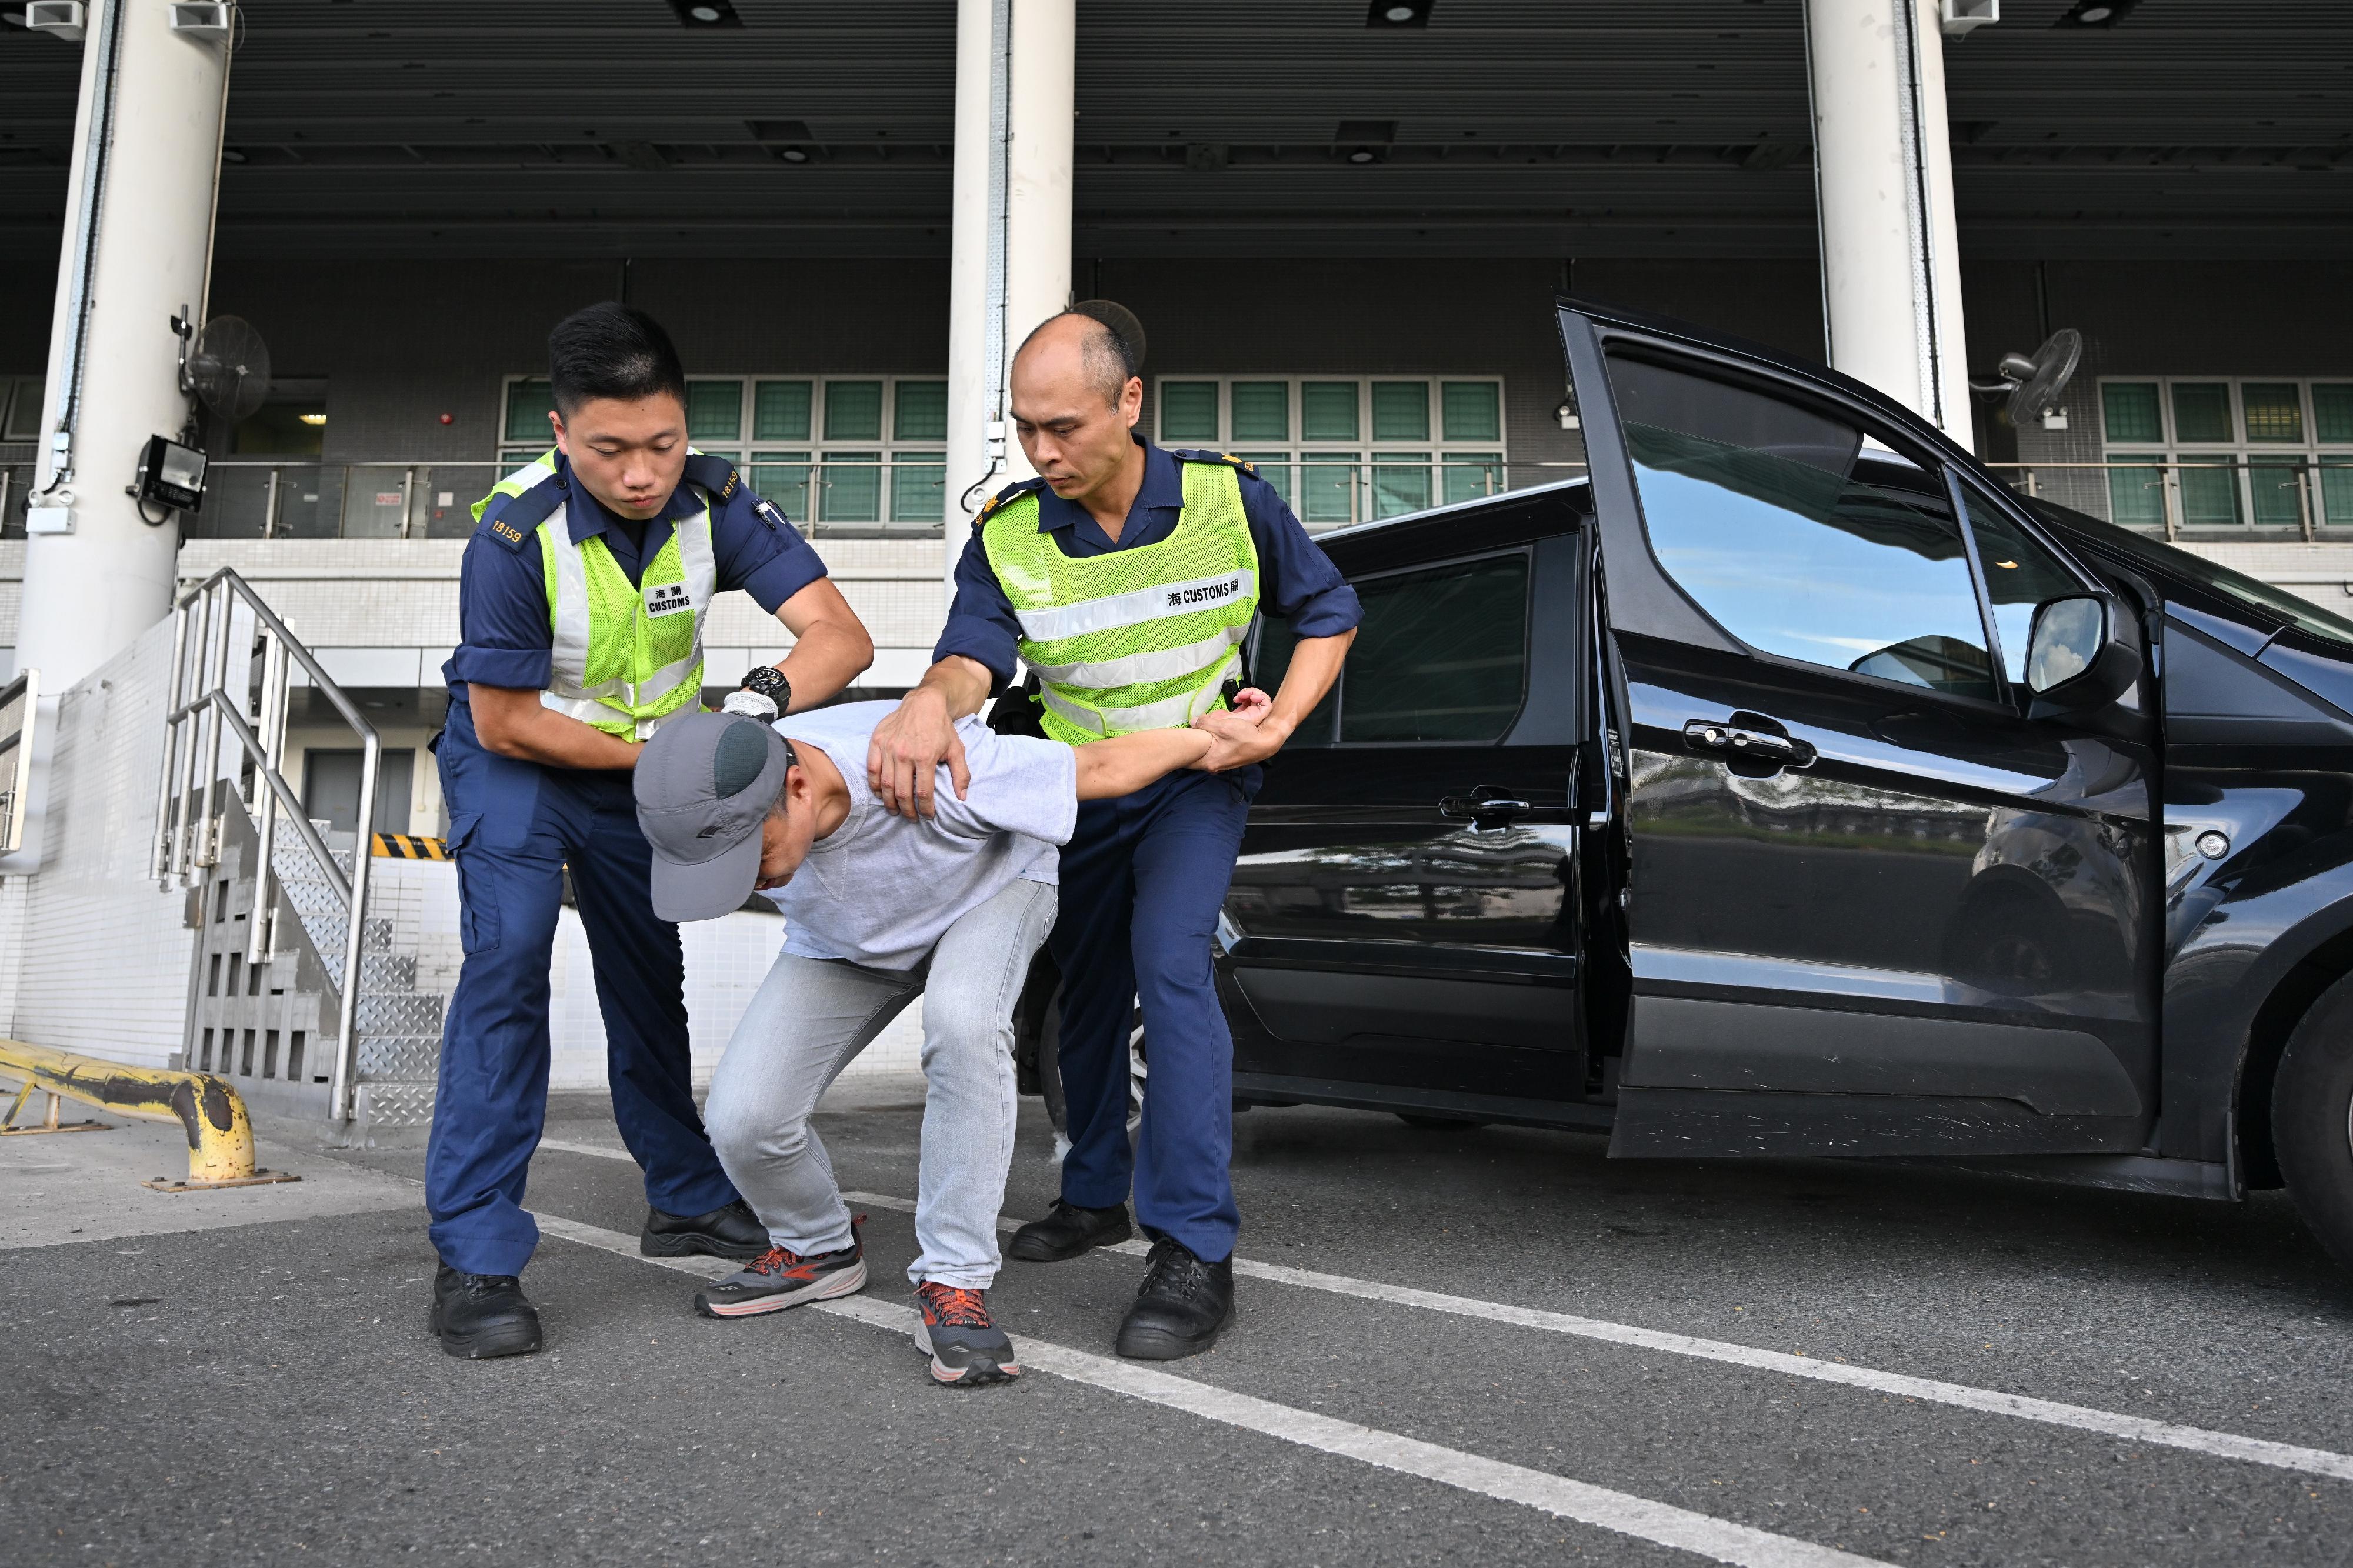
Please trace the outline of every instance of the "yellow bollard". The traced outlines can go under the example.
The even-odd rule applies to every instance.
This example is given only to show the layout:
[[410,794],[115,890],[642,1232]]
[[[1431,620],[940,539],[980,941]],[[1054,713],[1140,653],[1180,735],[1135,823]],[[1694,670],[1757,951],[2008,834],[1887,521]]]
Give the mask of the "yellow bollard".
[[242,1100],[229,1083],[211,1074],[142,1068],[0,1037],[0,1070],[25,1080],[18,1102],[35,1087],[127,1116],[180,1122],[189,1144],[189,1174],[184,1181],[160,1176],[142,1184],[161,1192],[186,1192],[299,1181],[299,1176],[256,1168],[251,1123]]

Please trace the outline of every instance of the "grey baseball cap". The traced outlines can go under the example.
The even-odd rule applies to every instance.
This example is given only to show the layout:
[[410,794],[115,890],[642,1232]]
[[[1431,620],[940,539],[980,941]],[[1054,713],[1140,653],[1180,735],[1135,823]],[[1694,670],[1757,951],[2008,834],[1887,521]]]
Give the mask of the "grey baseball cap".
[[638,823],[653,851],[650,883],[652,907],[659,919],[674,921],[715,919],[744,905],[758,880],[763,824],[782,789],[793,757],[787,743],[766,722],[744,715],[700,712],[668,722],[647,742],[635,768],[634,788]]

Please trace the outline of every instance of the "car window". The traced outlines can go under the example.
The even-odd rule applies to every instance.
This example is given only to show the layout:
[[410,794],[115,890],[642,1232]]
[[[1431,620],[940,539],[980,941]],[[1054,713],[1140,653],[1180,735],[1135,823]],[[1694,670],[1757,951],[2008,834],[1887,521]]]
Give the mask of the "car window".
[[1341,742],[1492,742],[1500,740],[1521,708],[1526,665],[1528,560],[1515,553],[1369,579],[1356,584],[1365,614],[1343,678],[1338,726]]
[[1610,372],[1651,545],[1665,572],[1727,631],[1758,651],[1955,694],[1989,698],[1995,693],[1987,641],[1961,537],[1938,477],[1872,441],[1858,426],[1762,393],[1630,359],[1612,357]]
[[2027,534],[2010,517],[1977,493],[1965,488],[1966,507],[1984,574],[2004,672],[2012,684],[2023,685],[2027,651],[2035,609],[2046,602],[2084,594],[2085,586],[2052,552]]

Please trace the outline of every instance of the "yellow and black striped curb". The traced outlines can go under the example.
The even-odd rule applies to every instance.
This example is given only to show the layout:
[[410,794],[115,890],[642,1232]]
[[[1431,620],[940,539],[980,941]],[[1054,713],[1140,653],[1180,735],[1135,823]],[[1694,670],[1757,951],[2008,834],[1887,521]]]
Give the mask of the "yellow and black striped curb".
[[381,833],[373,836],[372,857],[419,860],[448,861],[450,858],[446,841],[442,838]]

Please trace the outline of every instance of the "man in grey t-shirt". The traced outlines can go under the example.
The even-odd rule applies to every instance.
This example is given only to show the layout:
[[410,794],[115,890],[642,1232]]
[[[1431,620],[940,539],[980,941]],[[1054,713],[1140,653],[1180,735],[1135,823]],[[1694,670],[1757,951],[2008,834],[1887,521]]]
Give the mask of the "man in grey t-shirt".
[[713,1079],[704,1119],[723,1168],[770,1233],[769,1252],[694,1299],[704,1316],[743,1317],[856,1292],[866,1281],[861,1243],[809,1116],[825,1086],[919,993],[926,994],[922,1061],[927,1079],[915,1223],[922,1252],[909,1270],[923,1311],[917,1337],[942,1384],[1003,1382],[1020,1373],[1009,1339],[990,1320],[984,1296],[1000,1263],[996,1224],[1013,1149],[1017,1104],[1011,1051],[1014,1007],[1034,955],[1054,921],[1058,846],[1071,837],[1079,801],[1123,795],[1203,759],[1213,739],[1202,730],[1153,730],[1081,746],[993,732],[975,718],[959,726],[970,782],[961,793],[943,786],[936,816],[893,816],[873,798],[862,765],[871,731],[893,704],[849,704],[769,722],[735,713],[696,715],[670,723],[648,743],[634,775],[638,820],[653,850],[652,900],[662,920],[714,919],[764,890],[787,917],[786,945],[738,1026]]

